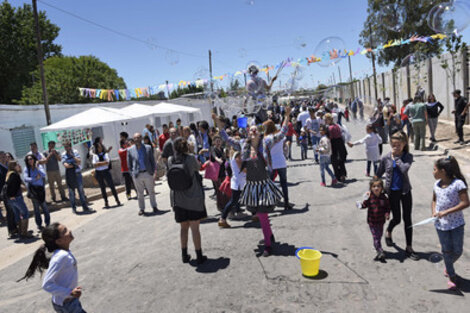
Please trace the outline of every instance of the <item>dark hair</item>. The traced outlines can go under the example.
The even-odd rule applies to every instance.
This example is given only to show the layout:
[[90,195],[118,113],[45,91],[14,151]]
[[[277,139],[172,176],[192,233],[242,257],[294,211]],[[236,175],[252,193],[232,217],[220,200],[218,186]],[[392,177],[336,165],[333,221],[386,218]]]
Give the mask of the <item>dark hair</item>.
[[162,127],[163,128],[168,128],[168,125],[167,124],[163,124]]
[[104,146],[95,140],[95,143],[93,144],[94,150],[95,153],[98,154],[98,147],[100,146],[102,150],[102,152],[106,152]]
[[414,97],[413,102],[414,103],[422,102],[423,100],[422,101],[422,96],[420,94],[416,94]]
[[124,138],[124,139],[128,139],[129,135],[127,132],[120,132],[120,136]]
[[375,183],[380,183],[380,184],[382,188],[382,193],[384,189],[384,184],[382,179],[377,177],[375,177],[371,179],[369,183],[369,188],[370,190]]
[[197,127],[195,123],[190,123],[189,127],[196,137],[197,136],[198,136],[199,133]]
[[94,144],[96,144],[100,142],[101,138],[102,137],[96,137],[94,141]]
[[186,139],[182,137],[179,137],[174,140],[173,145],[175,152],[180,155],[186,154],[189,152],[189,148],[188,143]]
[[454,91],[453,94],[456,94],[460,96],[461,94],[461,90],[458,89]]
[[376,132],[376,130],[373,124],[367,124],[366,127],[366,129],[370,129],[374,132]]
[[120,139],[120,146],[122,147],[126,146],[126,140],[122,139],[121,141]]
[[199,122],[199,127],[207,131],[209,129],[209,125],[207,121],[204,120]]
[[323,124],[321,126],[320,124],[319,130],[322,131],[324,131],[328,136],[328,126]]
[[48,145],[54,144],[55,146],[56,142],[52,140],[48,142]]
[[34,276],[36,270],[42,274],[44,270],[48,269],[49,265],[50,258],[46,257],[46,250],[51,253],[60,248],[56,243],[56,240],[60,238],[59,225],[61,225],[57,222],[45,227],[42,232],[42,238],[45,243],[38,248],[34,254],[32,261],[23,277],[16,282],[18,282],[24,279],[28,280],[30,278]]
[[436,168],[440,170],[444,170],[448,178],[452,179],[456,178],[462,180],[465,184],[467,187],[467,183],[466,180],[464,176],[461,172],[458,162],[455,157],[451,156],[446,157],[438,159],[435,163]]
[[181,119],[179,117],[176,121],[176,123],[181,122]]
[[29,155],[26,155],[24,159],[25,165],[26,166],[28,170],[32,168],[29,166],[28,159],[31,158],[34,160],[34,163],[35,165],[37,161],[37,157],[36,156],[32,154],[27,154]]
[[[145,135],[143,139],[144,144],[147,144],[151,145],[152,144],[149,136],[147,135]],[[146,143],[146,139],[148,142],[149,143]]]

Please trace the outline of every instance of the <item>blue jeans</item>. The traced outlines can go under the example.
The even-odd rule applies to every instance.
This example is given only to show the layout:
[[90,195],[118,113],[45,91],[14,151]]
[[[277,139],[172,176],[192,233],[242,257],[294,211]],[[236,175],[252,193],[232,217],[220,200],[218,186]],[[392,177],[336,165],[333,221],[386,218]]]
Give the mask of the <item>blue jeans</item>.
[[439,240],[441,244],[444,261],[447,272],[450,277],[454,276],[456,275],[455,270],[453,265],[459,258],[463,252],[464,226],[464,224],[454,229],[446,231],[437,230]]
[[302,160],[307,159],[308,143],[304,142],[306,143],[301,143],[301,156]]
[[322,183],[325,183],[325,170],[331,176],[332,180],[335,180],[336,178],[334,174],[330,168],[329,169],[330,162],[331,164],[330,157],[331,156],[324,155],[320,155],[320,167]]
[[69,302],[65,303],[61,306],[54,303],[52,303],[54,310],[59,313],[86,313],[86,312],[82,307],[80,302],[79,299],[74,299]]
[[49,211],[47,205],[45,201],[41,203],[37,200],[36,199],[32,199],[33,207],[34,207],[35,221],[38,228],[42,227],[42,221],[40,209],[41,206],[44,216],[44,222],[47,227],[50,223],[50,216]]
[[[82,174],[78,172],[76,173],[77,179],[77,188],[79,195],[81,206],[82,206],[84,210],[89,210],[85,197],[84,191],[83,188],[83,181]],[[75,191],[74,189],[69,187],[69,197],[71,205],[73,210],[76,210],[75,195]]]
[[373,162],[374,170],[374,174],[376,174],[378,167],[379,161],[369,161],[368,159],[367,163],[367,167],[366,171],[368,175],[369,173],[370,175],[371,165]]
[[320,140],[321,139],[316,136],[312,134],[311,136],[311,140],[313,148],[315,159],[315,161],[319,162],[318,161],[318,152],[316,151],[316,147],[318,144]]
[[278,168],[280,169],[276,169],[271,172],[271,179],[275,178],[274,177],[274,171],[277,171],[279,178],[282,190],[284,199],[284,201],[287,205],[289,202],[288,192],[287,179],[287,168]]
[[242,190],[236,190],[232,189],[232,196],[231,198],[224,208],[222,212],[222,214],[221,218],[225,220],[227,217],[230,211],[236,212],[235,211],[240,209],[239,201],[240,195],[241,197]]
[[8,204],[12,210],[14,214],[14,218],[16,223],[19,223],[20,219],[28,219],[29,217],[29,213],[25,203],[22,195],[18,195],[14,200],[8,199]]

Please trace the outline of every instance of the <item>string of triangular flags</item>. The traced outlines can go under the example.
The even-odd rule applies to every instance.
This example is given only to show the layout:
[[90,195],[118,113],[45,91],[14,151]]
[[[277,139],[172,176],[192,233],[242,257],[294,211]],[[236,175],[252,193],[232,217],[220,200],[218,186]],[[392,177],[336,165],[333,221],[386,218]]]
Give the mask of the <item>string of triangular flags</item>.
[[[430,36],[419,36],[415,35],[407,39],[403,39],[391,40],[385,44],[377,46],[375,49],[367,48],[359,48],[355,50],[342,50],[334,49],[330,51],[326,51],[321,54],[316,56],[312,54],[311,56],[296,59],[288,58],[276,65],[272,65],[261,68],[260,71],[267,73],[272,70],[277,70],[281,67],[294,67],[313,64],[325,60],[333,60],[350,56],[360,55],[364,55],[368,53],[376,53],[382,50],[390,48],[409,44],[414,42],[431,43],[435,40],[441,40],[447,38],[447,35],[441,34],[435,34]],[[161,84],[145,87],[129,89],[109,89],[87,88],[78,87],[81,96],[95,99],[97,98],[107,101],[129,100],[133,98],[147,98],[166,90],[170,93],[173,89],[189,86],[204,87],[209,81],[209,79],[198,79],[191,81],[181,80],[176,83]],[[227,78],[231,78],[245,74],[247,71],[246,69],[211,77],[213,81],[221,81]]]

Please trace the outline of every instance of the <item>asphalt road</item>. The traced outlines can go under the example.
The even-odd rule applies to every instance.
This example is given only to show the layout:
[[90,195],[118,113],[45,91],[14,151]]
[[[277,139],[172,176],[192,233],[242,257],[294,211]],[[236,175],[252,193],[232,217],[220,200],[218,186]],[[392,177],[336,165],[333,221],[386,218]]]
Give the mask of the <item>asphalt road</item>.
[[[257,256],[259,252],[258,241],[263,238],[260,226],[249,221],[233,221],[231,229],[219,229],[217,225],[218,213],[213,200],[207,199],[209,217],[201,226],[204,253],[209,257],[209,262],[199,267],[182,263],[179,242],[179,228],[169,207],[169,193],[166,182],[156,187],[158,205],[167,213],[160,215],[138,216],[137,201],[126,202],[124,206],[107,210],[99,210],[94,215],[74,216],[67,209],[52,214],[52,221],[60,221],[72,228],[76,239],[72,242],[71,249],[78,261],[79,281],[83,288],[82,303],[87,312],[355,312],[466,312],[470,304],[470,255],[467,248],[456,266],[457,272],[466,279],[461,292],[448,292],[437,234],[432,224],[415,228],[413,244],[422,260],[416,262],[406,258],[403,250],[405,246],[403,223],[397,226],[393,234],[397,247],[385,247],[387,258],[386,264],[374,261],[375,252],[366,219],[366,211],[357,209],[355,203],[368,188],[368,178],[364,177],[365,167],[365,151],[361,145],[349,150],[348,184],[333,187],[320,187],[319,166],[312,163],[312,150],[307,161],[290,161],[288,172],[290,198],[295,204],[295,210],[286,213],[280,207],[271,216],[272,228],[278,242],[274,249],[274,255],[267,258]],[[25,244],[6,240],[5,227],[0,229],[0,312],[52,312],[49,294],[42,290],[39,275],[26,282],[16,283],[28,266],[34,250],[41,241]],[[413,221],[417,222],[430,216],[430,205],[434,180],[432,173],[433,161],[439,156],[438,152],[415,152],[415,162],[410,171],[413,190]],[[307,279],[301,275],[299,262],[294,255],[296,248],[309,245],[322,251],[321,272],[317,279]],[[363,122],[347,123],[354,139],[362,138],[365,126]],[[294,157],[300,158],[300,150],[294,146]],[[462,164],[466,174],[470,173],[467,162]],[[467,247],[470,237],[468,231],[464,238]],[[190,241],[189,250],[193,258],[195,254]],[[93,205],[97,208],[102,204],[98,201]]]

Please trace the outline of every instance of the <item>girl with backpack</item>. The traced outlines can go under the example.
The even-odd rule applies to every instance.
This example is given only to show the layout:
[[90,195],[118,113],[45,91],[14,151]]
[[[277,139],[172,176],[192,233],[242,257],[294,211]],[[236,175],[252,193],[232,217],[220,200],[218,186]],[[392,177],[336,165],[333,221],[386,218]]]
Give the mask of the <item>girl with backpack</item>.
[[199,174],[200,166],[195,156],[190,154],[188,142],[185,138],[179,137],[174,140],[173,144],[175,154],[168,159],[168,170],[167,175],[170,188],[170,197],[171,205],[174,211],[176,222],[180,224],[181,228],[180,236],[182,253],[182,259],[183,263],[189,263],[191,257],[187,250],[189,229],[191,229],[193,241],[195,247],[197,258],[197,263],[202,265],[208,258],[202,254],[200,229],[200,221],[208,216],[205,205],[205,196],[202,184],[202,178]]
[[24,160],[26,166],[23,173],[24,179],[27,184],[28,192],[28,196],[31,200],[33,204],[36,224],[39,231],[43,229],[40,209],[41,207],[44,215],[45,226],[50,225],[50,215],[45,199],[45,185],[44,181],[46,174],[42,167],[37,166],[37,161],[36,156],[31,154],[26,156]]
[[[58,223],[54,223],[43,229],[42,238],[44,243],[35,253],[32,261],[24,277],[17,281],[19,281],[33,277],[36,271],[42,272],[47,269],[46,273],[43,280],[42,287],[44,290],[52,294],[52,304],[55,312],[64,313],[87,313],[83,309],[79,300],[82,293],[82,289],[78,284],[78,278],[77,261],[69,249],[70,245],[74,238],[72,232],[64,225]],[[52,254],[51,258],[46,257],[46,250]]]

